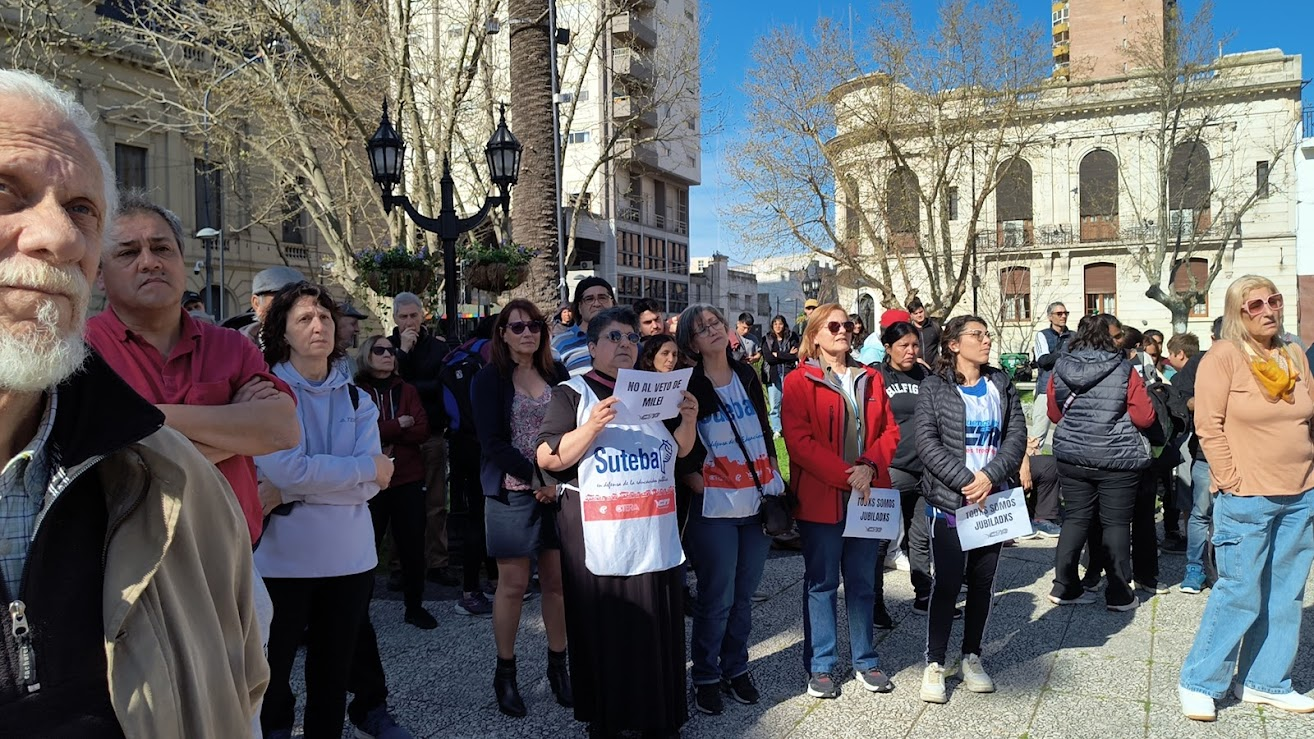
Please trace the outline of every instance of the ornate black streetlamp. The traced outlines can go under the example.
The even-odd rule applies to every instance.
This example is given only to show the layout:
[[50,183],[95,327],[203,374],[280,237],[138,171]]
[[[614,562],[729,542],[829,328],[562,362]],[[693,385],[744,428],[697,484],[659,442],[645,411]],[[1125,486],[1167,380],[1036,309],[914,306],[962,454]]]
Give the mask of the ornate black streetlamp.
[[818,299],[821,288],[821,281],[818,276],[813,275],[804,279],[801,284],[805,297],[809,299]]
[[485,149],[491,182],[498,188],[499,195],[488,195],[480,210],[474,215],[462,218],[455,211],[455,187],[448,158],[444,156],[440,189],[441,209],[436,219],[419,213],[406,195],[392,192],[402,181],[405,142],[389,120],[385,98],[380,126],[366,143],[373,179],[380,186],[385,212],[390,213],[394,206],[400,206],[415,224],[426,231],[436,234],[442,242],[444,265],[444,294],[448,337],[455,339],[458,325],[457,306],[456,241],[463,235],[479,225],[494,207],[501,206],[505,216],[509,211],[509,190],[517,183],[523,147],[507,127],[505,119],[505,105],[501,106],[499,123]]

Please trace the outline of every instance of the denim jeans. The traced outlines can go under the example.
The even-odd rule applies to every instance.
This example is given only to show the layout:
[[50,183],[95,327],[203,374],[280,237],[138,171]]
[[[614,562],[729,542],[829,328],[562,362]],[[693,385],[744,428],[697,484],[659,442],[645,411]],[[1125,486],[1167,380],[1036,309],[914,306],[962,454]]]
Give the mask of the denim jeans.
[[811,673],[833,673],[836,667],[837,596],[840,574],[843,573],[853,667],[858,671],[879,668],[879,660],[873,643],[874,565],[880,549],[880,540],[842,537],[844,523],[827,524],[797,521],[804,559],[804,667]]
[[1281,695],[1292,691],[1291,671],[1299,643],[1305,583],[1314,559],[1314,529],[1311,511],[1314,506],[1314,490],[1291,496],[1237,496],[1221,492],[1214,501],[1212,538],[1219,577],[1209,597],[1195,640],[1180,672],[1180,686],[1218,698],[1225,696],[1235,675],[1248,688]]
[[685,531],[685,546],[690,552],[698,583],[691,638],[692,680],[695,685],[718,683],[723,678],[735,678],[748,672],[748,649],[752,620],[751,596],[759,585],[771,539],[764,534],[761,523],[756,517],[720,519],[703,517],[701,513],[701,496],[696,496]]
[[780,434],[782,430],[780,412],[780,406],[783,395],[782,387],[776,383],[769,383],[767,387],[770,408],[769,411],[769,421],[770,427],[775,433]]
[[1192,504],[1187,526],[1186,564],[1188,573],[1194,567],[1202,571],[1206,570],[1207,545],[1209,540],[1213,503],[1213,497],[1210,491],[1210,468],[1208,462],[1196,460],[1191,467],[1192,489]]

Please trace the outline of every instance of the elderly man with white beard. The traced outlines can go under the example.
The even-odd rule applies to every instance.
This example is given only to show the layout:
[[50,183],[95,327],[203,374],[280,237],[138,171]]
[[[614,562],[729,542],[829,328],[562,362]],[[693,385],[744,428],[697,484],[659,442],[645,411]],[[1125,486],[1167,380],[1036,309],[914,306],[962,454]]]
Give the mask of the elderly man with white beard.
[[252,603],[252,566],[246,527],[227,482],[184,436],[164,426],[164,415],[134,392],[82,342],[87,306],[108,226],[117,208],[113,174],[95,134],[91,117],[72,97],[29,73],[0,70],[0,462],[0,586],[11,622],[0,630],[0,725],[6,735],[77,737],[149,736],[230,737],[250,735],[254,708],[269,681]]

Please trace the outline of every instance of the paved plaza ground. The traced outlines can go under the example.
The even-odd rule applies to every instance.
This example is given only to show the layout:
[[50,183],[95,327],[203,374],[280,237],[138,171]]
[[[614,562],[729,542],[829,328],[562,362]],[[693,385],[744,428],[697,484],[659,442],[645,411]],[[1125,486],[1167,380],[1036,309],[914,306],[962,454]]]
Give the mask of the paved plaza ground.
[[[1055,540],[1040,540],[1005,549],[997,580],[997,593],[983,661],[999,687],[994,695],[974,695],[951,681],[948,705],[929,705],[918,699],[926,620],[910,612],[912,592],[906,573],[886,570],[886,601],[898,627],[877,633],[881,662],[897,687],[892,694],[876,695],[859,688],[847,674],[840,699],[824,701],[805,696],[802,657],[802,557],[796,552],[772,552],[763,581],[772,598],[755,606],[750,668],[763,697],[759,705],[744,706],[728,701],[723,715],[709,718],[692,710],[682,733],[687,738],[755,737],[768,738],[838,737],[1025,738],[1235,737],[1248,739],[1314,737],[1314,716],[1296,716],[1225,699],[1215,724],[1196,724],[1180,716],[1175,683],[1208,596],[1172,593],[1147,599],[1133,613],[1109,613],[1101,604],[1058,608],[1045,599],[1051,581]],[[545,678],[546,648],[537,599],[526,603],[518,651],[521,689],[529,708],[529,717],[511,720],[497,711],[491,688],[494,658],[491,621],[453,613],[454,591],[430,585],[428,606],[441,623],[435,631],[421,631],[402,622],[402,606],[392,593],[379,593],[372,607],[396,717],[418,737],[584,737],[584,726],[554,703]],[[1306,623],[1294,675],[1297,690],[1314,691],[1314,623]],[[1179,583],[1184,562],[1181,554],[1162,555],[1163,582]],[[1314,606],[1314,592],[1307,590],[1306,613]],[[844,636],[839,647],[842,661],[848,659]]]

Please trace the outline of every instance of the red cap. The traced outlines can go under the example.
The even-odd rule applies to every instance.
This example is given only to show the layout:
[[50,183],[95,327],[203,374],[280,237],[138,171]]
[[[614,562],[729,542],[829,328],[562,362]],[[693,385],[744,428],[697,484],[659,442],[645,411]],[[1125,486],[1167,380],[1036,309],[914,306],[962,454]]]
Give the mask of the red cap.
[[884,311],[879,322],[882,329],[887,328],[895,323],[902,322],[911,322],[911,317],[909,311],[894,309]]

